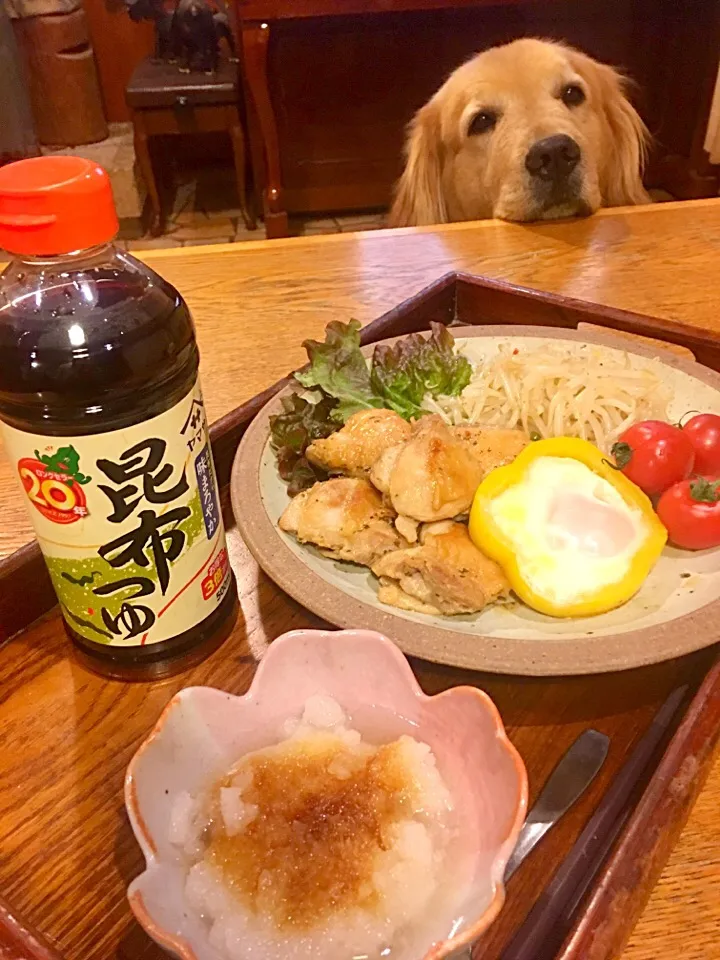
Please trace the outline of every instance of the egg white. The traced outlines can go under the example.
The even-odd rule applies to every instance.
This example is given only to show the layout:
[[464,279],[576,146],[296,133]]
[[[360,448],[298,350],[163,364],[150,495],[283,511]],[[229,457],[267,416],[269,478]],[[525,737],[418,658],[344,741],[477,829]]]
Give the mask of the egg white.
[[588,466],[574,459],[548,456],[532,461],[521,481],[511,486],[493,500],[490,506],[491,517],[504,539],[512,545],[521,578],[536,595],[560,605],[567,605],[588,599],[623,579],[629,571],[635,555],[650,531],[641,509],[629,505],[611,483],[593,472]]

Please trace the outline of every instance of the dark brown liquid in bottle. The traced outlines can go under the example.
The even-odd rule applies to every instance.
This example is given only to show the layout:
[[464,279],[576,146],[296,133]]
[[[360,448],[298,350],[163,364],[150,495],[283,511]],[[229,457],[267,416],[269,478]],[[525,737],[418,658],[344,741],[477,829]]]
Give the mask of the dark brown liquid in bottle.
[[[192,320],[185,302],[174,288],[136,260],[109,247],[84,255],[78,264],[65,260],[15,262],[2,277],[3,295],[0,299],[0,418],[19,430],[50,436],[86,435],[121,429],[158,415],[178,403],[195,384],[199,361]],[[200,661],[228,635],[238,609],[234,582],[219,605],[203,622],[173,638],[145,646],[115,647],[93,642],[65,626],[86,663],[106,674],[128,679],[167,676]]]

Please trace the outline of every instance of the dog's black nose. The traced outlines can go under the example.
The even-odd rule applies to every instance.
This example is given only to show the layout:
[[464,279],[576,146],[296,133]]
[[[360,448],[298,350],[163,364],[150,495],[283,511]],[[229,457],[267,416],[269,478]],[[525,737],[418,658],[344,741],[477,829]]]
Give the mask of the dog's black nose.
[[550,182],[559,182],[566,180],[577,165],[581,156],[581,150],[576,141],[567,135],[555,135],[538,141],[531,147],[526,156],[525,163],[526,168],[531,175]]

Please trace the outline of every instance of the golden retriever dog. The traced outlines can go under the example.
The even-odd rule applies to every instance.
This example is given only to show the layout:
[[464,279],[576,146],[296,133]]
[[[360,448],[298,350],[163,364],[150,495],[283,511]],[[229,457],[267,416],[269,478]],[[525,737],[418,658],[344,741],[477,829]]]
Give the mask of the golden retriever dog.
[[485,51],[457,69],[411,122],[406,149],[406,167],[399,182],[390,216],[391,226],[423,225],[496,217],[514,221],[528,221],[591,214],[601,207],[650,202],[641,180],[649,132],[625,95],[625,81],[614,69],[560,43],[527,38]]

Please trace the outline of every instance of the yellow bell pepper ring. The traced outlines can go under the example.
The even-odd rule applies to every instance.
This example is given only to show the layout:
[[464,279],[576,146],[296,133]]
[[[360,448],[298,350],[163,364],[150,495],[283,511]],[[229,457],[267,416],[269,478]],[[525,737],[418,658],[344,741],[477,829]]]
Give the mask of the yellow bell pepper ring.
[[[478,548],[502,567],[515,594],[531,608],[554,617],[582,617],[602,613],[622,605],[637,592],[658,559],[667,540],[667,532],[645,494],[610,463],[604,454],[590,442],[577,438],[562,437],[531,442],[510,465],[495,468],[479,485],[470,511],[469,534]],[[583,467],[570,466],[566,461],[574,461]]]

